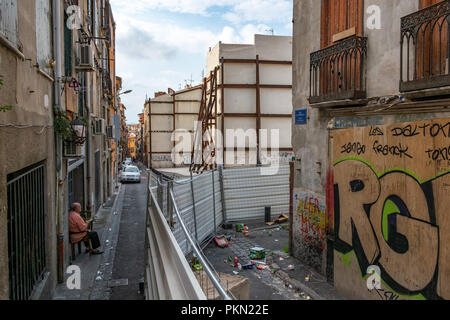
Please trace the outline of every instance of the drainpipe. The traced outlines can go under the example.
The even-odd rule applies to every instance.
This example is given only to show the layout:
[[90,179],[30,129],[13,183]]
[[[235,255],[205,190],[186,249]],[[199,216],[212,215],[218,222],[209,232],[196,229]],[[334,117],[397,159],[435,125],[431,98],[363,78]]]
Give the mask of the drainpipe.
[[[84,106],[88,121],[88,125],[86,129],[86,170],[87,172],[86,177],[87,183],[86,187],[87,191],[87,211],[91,212],[91,218],[92,216],[92,205],[93,207],[91,200],[92,200],[91,195],[91,154],[90,149],[91,145],[90,141],[91,137],[90,132],[91,134],[91,115],[89,105],[88,107],[86,102]],[[86,88],[88,84],[88,78],[87,74],[84,74],[84,82]],[[89,85],[93,85],[90,82]]]
[[[55,142],[56,146],[55,151],[56,168],[57,172],[56,177],[56,197],[57,201],[56,205],[58,233],[58,269],[57,267],[58,275],[58,283],[64,282],[64,241],[63,218],[63,190],[62,161],[62,139],[55,132]],[[54,95],[55,103],[54,107],[55,111],[61,111],[61,101],[60,97],[62,72],[61,33],[62,28],[61,19],[61,0],[53,0],[53,33],[54,37],[53,41],[54,45],[54,55],[56,64],[55,69]]]

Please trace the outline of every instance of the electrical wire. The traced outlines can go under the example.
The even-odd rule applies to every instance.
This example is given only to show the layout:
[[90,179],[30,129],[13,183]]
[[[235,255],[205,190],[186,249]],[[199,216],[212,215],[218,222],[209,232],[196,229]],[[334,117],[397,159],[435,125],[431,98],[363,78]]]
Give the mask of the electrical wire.
[[35,132],[35,134],[40,135],[47,129],[53,128],[53,126],[49,125],[43,125],[45,126],[37,125],[21,125],[9,123],[6,124],[0,123],[0,127],[10,127],[18,129],[25,129],[36,128],[40,128],[42,129],[38,132]]

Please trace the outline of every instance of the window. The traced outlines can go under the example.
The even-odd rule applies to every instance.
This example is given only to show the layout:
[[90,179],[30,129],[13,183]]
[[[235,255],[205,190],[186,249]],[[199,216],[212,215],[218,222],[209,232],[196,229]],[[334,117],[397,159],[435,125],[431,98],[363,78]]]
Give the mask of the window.
[[363,32],[363,0],[322,0],[321,38],[321,47],[324,48],[329,46],[340,40],[344,37],[355,35],[362,36]]
[[41,280],[46,268],[46,250],[45,203],[46,199],[45,188],[45,170],[44,165],[40,164],[8,175],[7,188],[8,253],[9,273],[9,292],[11,300],[26,300],[30,299],[35,285]]
[[50,0],[35,0],[36,8],[36,40],[37,58],[37,62],[41,69],[51,75],[52,69],[47,67],[48,63],[52,58],[52,50],[51,9]]
[[[430,23],[424,24],[420,27],[420,31],[417,38],[418,42],[417,49],[418,53],[417,66],[417,74],[418,78],[428,78],[432,76],[448,73],[448,45],[449,41],[448,36],[448,24],[449,26],[448,16],[441,16],[436,18]],[[420,10],[431,6],[443,1],[444,0],[420,0]]]
[[310,103],[317,103],[348,99],[354,100],[366,98],[365,62],[367,49],[367,38],[362,37],[363,33],[363,0],[322,0],[321,15],[321,50],[312,53],[310,60]]
[[7,39],[13,44],[17,47],[18,23],[18,17],[17,0],[0,0],[0,17],[1,15],[0,24],[0,35]]

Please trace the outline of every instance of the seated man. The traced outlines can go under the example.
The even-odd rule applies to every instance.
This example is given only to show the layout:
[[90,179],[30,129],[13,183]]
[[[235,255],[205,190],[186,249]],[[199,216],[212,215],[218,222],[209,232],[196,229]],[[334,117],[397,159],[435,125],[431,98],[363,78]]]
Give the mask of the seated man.
[[[97,255],[99,254],[104,254],[98,250],[100,243],[99,238],[97,232],[91,231],[89,230],[88,225],[80,215],[81,211],[81,204],[77,203],[73,203],[71,206],[71,210],[69,214],[69,225],[70,243],[76,243],[82,241],[84,242],[88,252],[92,255],[93,254]],[[92,246],[90,245],[92,241]]]

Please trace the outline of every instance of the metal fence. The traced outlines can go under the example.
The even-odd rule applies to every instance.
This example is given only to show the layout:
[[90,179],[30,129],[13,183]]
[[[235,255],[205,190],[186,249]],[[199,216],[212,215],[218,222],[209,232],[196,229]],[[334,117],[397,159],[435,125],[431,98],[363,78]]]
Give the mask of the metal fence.
[[289,214],[289,178],[290,172],[289,165],[284,165],[270,169],[266,167],[258,168],[247,168],[227,169],[223,171],[223,183],[225,206],[226,210],[225,219],[228,222],[257,220],[256,219],[264,220],[265,214],[265,207],[271,207],[271,212],[272,218],[277,217],[282,213]]
[[8,179],[7,186],[8,218],[8,252],[9,270],[10,274],[9,278],[10,300],[25,300],[29,299],[36,284],[42,276],[45,270],[46,264],[45,241],[45,203],[44,180],[44,166],[41,165],[22,173],[14,174]]
[[[181,214],[189,230],[197,242],[201,243],[211,237],[211,235],[216,234],[216,230],[223,222],[222,202],[220,181],[218,172],[212,171],[203,174],[200,176],[196,176],[191,179],[184,179],[180,181],[174,181],[173,188],[176,201]],[[185,253],[190,253],[192,250],[182,231],[178,220],[175,220],[175,226],[174,233],[178,242]]]
[[[231,300],[229,293],[221,283],[219,276],[208,262],[200,247],[200,240],[215,232],[214,221],[217,217],[203,217],[209,210],[206,200],[210,198],[214,201],[216,196],[215,192],[209,196],[201,198],[182,211],[177,204],[175,193],[176,188],[183,197],[187,191],[192,197],[196,191],[196,187],[207,185],[204,179],[209,176],[212,184],[216,180],[213,173],[181,181],[176,181],[159,173],[151,174],[149,185],[146,242],[147,246],[146,265],[146,299],[175,299],[204,300],[208,298],[203,292],[203,272],[198,280],[187,263],[185,255],[193,251],[203,267],[209,280],[215,288],[222,299]],[[185,250],[181,249],[180,243],[184,244]],[[192,190],[186,190],[186,185],[190,186]],[[198,227],[201,223],[207,226]],[[213,213],[215,206],[211,205]],[[210,223],[213,222],[213,226],[209,228]],[[190,210],[192,214],[186,214]],[[192,224],[190,229],[188,223]],[[209,293],[209,288],[205,290]]]

